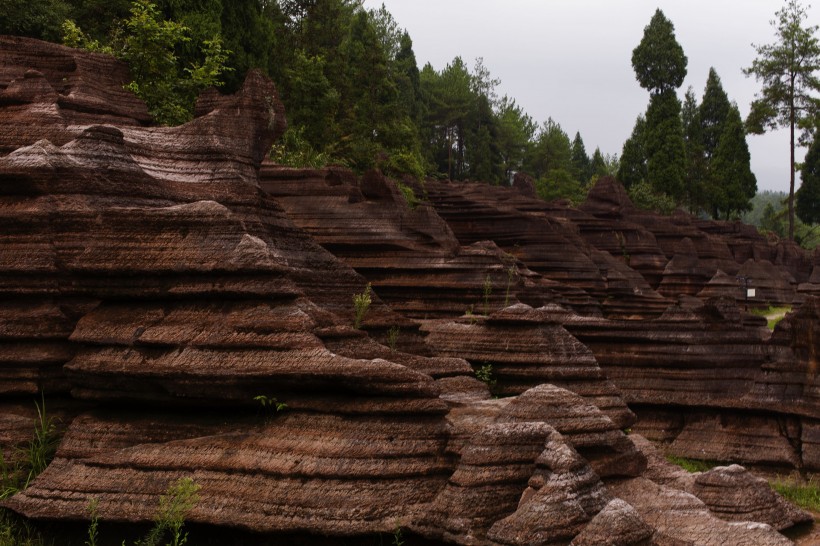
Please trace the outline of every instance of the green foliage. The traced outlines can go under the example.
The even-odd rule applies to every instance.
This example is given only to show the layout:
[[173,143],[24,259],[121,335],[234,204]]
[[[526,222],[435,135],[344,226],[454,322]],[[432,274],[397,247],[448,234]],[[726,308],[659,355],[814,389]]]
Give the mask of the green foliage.
[[42,536],[33,526],[23,519],[15,514],[5,509],[0,508],[0,546],[46,546],[46,544],[53,546],[53,543],[47,543]]
[[78,48],[101,53],[114,54],[113,47],[103,44],[97,40],[92,38],[87,35],[71,20],[65,20],[62,25],[63,44],[69,47]]
[[820,512],[820,486],[813,475],[807,481],[790,478],[778,478],[770,482],[772,489],[785,498],[802,508],[814,512]]
[[700,109],[691,86],[686,93],[681,113],[684,135],[686,154],[685,192],[690,212],[694,214],[699,210],[707,206],[706,194],[708,190],[708,162],[704,148]]
[[711,461],[707,461],[680,457],[669,455],[665,458],[670,462],[678,466],[691,473],[702,472],[708,471],[717,466],[721,463]]
[[258,395],[252,399],[259,404],[263,411],[270,413],[278,413],[288,408],[287,403],[279,402],[276,397],[270,397],[266,395]]
[[657,9],[649,24],[644,30],[644,35],[639,45],[633,50],[632,63],[638,81],[642,87],[654,94],[669,92],[681,86],[686,75],[687,59],[680,44],[676,41],[673,24],[666,18],[661,10]]
[[330,163],[330,158],[328,154],[323,152],[317,152],[307,140],[304,136],[304,127],[289,127],[282,137],[281,140],[273,145],[270,152],[270,159],[275,163],[289,167],[304,168],[320,168],[324,167]]
[[400,328],[397,326],[392,326],[388,331],[387,338],[387,342],[389,347],[391,351],[395,352],[400,333]]
[[[788,233],[788,211],[786,204],[788,197],[784,192],[767,192],[756,194],[752,201],[752,210],[741,218],[745,222],[757,226],[761,231],[770,233],[781,238],[786,238]],[[812,250],[820,244],[820,224],[805,224],[797,217],[795,224],[794,240],[804,248]]]
[[62,0],[3,0],[0,4],[0,34],[17,35],[53,41],[58,41],[61,36],[61,26],[64,20],[70,17],[72,9],[70,3]]
[[397,186],[405,200],[407,204],[411,210],[415,210],[421,202],[415,193],[414,189],[410,186],[397,181]]
[[192,478],[186,477],[179,479],[170,485],[165,494],[160,497],[158,512],[155,518],[153,527],[149,532],[137,545],[142,546],[158,546],[164,536],[169,535],[171,540],[167,546],[182,546],[187,543],[188,535],[183,529],[187,515],[196,505],[200,499],[198,492],[202,488]]
[[0,455],[0,499],[7,498],[28,487],[32,480],[38,476],[48,465],[53,458],[59,444],[59,437],[57,428],[54,418],[47,415],[44,397],[40,403],[35,402],[37,413],[33,436],[24,448],[15,448],[17,452],[14,464],[8,464],[0,451]]
[[507,277],[507,281],[505,293],[504,307],[509,306],[511,288],[515,279],[517,279],[518,275],[518,271],[514,263],[506,269]]
[[230,52],[224,49],[219,34],[202,43],[202,61],[183,68],[177,55],[177,49],[191,41],[189,28],[178,22],[164,20],[157,6],[148,0],[134,0],[131,6],[130,15],[116,32],[110,44],[104,45],[89,37],[72,21],[63,25],[65,45],[112,53],[127,62],[133,79],[126,87],[145,101],[154,120],[162,125],[178,125],[191,119],[197,95],[205,88],[222,84],[221,76],[230,70],[225,66]]
[[652,95],[646,118],[646,132],[644,142],[647,158],[647,172],[648,180],[656,192],[666,194],[677,203],[682,203],[686,192],[685,178],[686,174],[686,155],[681,116],[681,105],[673,89]]
[[404,546],[405,542],[400,524],[397,520],[395,531],[394,529],[392,546]]
[[371,290],[371,284],[367,283],[365,290],[361,293],[353,295],[354,313],[354,328],[358,330],[361,326],[365,316],[367,313],[372,302]]
[[767,325],[770,330],[774,330],[775,326],[793,309],[789,306],[785,307],[776,307],[770,306],[766,308],[753,308],[748,311],[753,315],[767,318]]
[[492,364],[488,363],[484,363],[474,372],[477,379],[485,383],[492,390],[495,386],[497,384],[497,380],[493,378],[493,368]]
[[630,136],[624,143],[616,178],[628,189],[634,185],[648,180],[646,142],[646,119],[641,115],[637,119]]
[[707,193],[709,203],[713,210],[713,215],[718,218],[718,211],[722,212],[725,218],[732,218],[738,214],[751,209],[751,200],[757,192],[756,176],[751,172],[750,163],[750,156],[739,111],[736,106],[731,106],[715,152],[711,160],[710,189]]
[[550,170],[546,175],[539,178],[535,183],[537,195],[546,201],[561,199],[566,199],[576,205],[584,201],[586,197],[586,191],[579,181],[574,178],[570,172],[561,168]]
[[418,180],[422,180],[425,174],[425,170],[423,164],[423,160],[419,152],[403,149],[391,152],[383,162],[379,163],[379,167],[385,175],[397,178],[402,175],[409,175]]
[[646,182],[639,182],[631,186],[628,190],[628,195],[635,206],[641,209],[654,211],[662,214],[669,215],[675,210],[677,205],[675,201],[665,194],[658,192],[650,185]]
[[487,315],[489,314],[490,306],[490,300],[492,293],[492,287],[493,289],[492,281],[489,275],[487,275],[484,281],[482,290],[483,296],[484,314]]
[[704,153],[707,159],[711,159],[716,152],[727,120],[730,114],[731,105],[729,99],[722,86],[721,81],[714,68],[710,68],[702,101],[698,109],[698,118],[700,122],[700,138]]
[[[591,160],[586,152],[583,140],[579,132],[577,132],[572,142],[571,149],[571,153],[572,173],[575,178],[580,181],[589,181],[593,174],[594,170]],[[598,153],[600,157],[600,149]]]
[[818,129],[806,155],[801,172],[802,183],[796,194],[796,214],[801,221],[807,224],[820,224],[820,129]]
[[762,82],[763,88],[752,103],[746,126],[748,132],[759,134],[781,127],[789,127],[791,138],[789,206],[789,239],[795,239],[794,199],[795,193],[795,170],[794,150],[796,129],[803,128],[803,135],[806,139],[820,108],[820,103],[815,95],[820,91],[820,79],[815,75],[820,63],[820,43],[815,35],[819,26],[802,26],[808,16],[806,9],[796,0],[788,0],[785,7],[776,12],[776,20],[772,21],[776,35],[776,43],[755,46],[758,56],[749,68],[743,69],[746,75],[753,75]]
[[497,112],[497,145],[500,156],[504,182],[508,181],[514,173],[523,169],[525,159],[528,154],[536,133],[536,126],[531,117],[524,112],[515,102],[515,100],[505,95],[500,101]]
[[90,517],[90,521],[87,533],[88,539],[84,542],[85,546],[97,546],[98,535],[99,515],[98,510],[99,500],[96,498],[92,498],[89,502],[87,507]]

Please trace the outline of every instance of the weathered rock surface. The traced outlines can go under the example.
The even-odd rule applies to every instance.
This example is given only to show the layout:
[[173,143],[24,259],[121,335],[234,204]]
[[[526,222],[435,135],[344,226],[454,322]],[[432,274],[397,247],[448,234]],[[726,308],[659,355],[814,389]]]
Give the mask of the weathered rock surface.
[[[720,269],[731,274],[748,265],[769,293],[786,302],[799,283],[810,283],[805,257],[787,246],[774,247],[729,224],[702,224],[680,216],[667,220],[634,211],[620,186],[604,181],[581,210],[533,198],[531,181],[520,177],[515,189],[430,181],[425,185],[430,202],[410,209],[396,183],[372,172],[360,178],[343,169],[288,170],[262,162],[270,145],[286,126],[274,85],[253,72],[237,95],[203,94],[194,121],[176,128],[149,127],[145,107],[122,90],[126,68],[110,58],[24,39],[0,38],[0,384],[4,409],[0,430],[3,454],[20,444],[35,415],[23,397],[43,391],[52,396],[68,429],[48,470],[3,505],[35,520],[74,521],[88,518],[88,501],[96,498],[103,521],[149,524],[158,498],[176,478],[192,477],[202,488],[190,522],[280,537],[368,537],[400,527],[434,541],[463,544],[592,544],[606,536],[614,544],[785,544],[789,541],[765,523],[727,523],[714,514],[755,517],[783,529],[803,516],[764,511],[759,484],[731,474],[703,476],[699,485],[658,473],[646,448],[622,432],[635,421],[627,402],[655,416],[645,421],[669,444],[689,445],[715,431],[715,444],[731,458],[783,442],[791,446],[760,462],[810,466],[820,460],[820,416],[814,399],[818,300],[810,298],[770,337],[734,305],[696,299]],[[353,297],[369,283],[375,292],[361,330],[352,329]],[[493,369],[497,400],[472,372],[486,363]],[[698,486],[710,500],[728,487],[730,503],[702,502],[685,491]],[[739,423],[734,437],[720,430],[727,413]],[[667,427],[672,403],[681,412],[680,426]],[[704,410],[717,416],[698,430],[697,419]],[[749,444],[758,431],[767,444]]]

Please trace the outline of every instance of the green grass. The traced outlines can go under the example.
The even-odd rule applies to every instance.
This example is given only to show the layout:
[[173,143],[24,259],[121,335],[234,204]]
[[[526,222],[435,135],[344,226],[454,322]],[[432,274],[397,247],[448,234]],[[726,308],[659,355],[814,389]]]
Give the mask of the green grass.
[[50,546],[54,543],[49,543],[44,540],[38,531],[23,519],[11,512],[4,509],[0,509],[0,546]]
[[791,306],[777,307],[770,306],[766,308],[760,308],[750,309],[750,314],[757,316],[767,317],[768,321],[767,327],[773,331],[776,325],[786,314],[792,310]]
[[793,503],[804,509],[816,512],[820,512],[820,486],[813,476],[807,482],[802,483],[790,478],[778,478],[770,482],[771,487],[778,493]]
[[708,471],[721,464],[717,462],[692,459],[670,455],[666,455],[666,459],[672,463],[691,473]]

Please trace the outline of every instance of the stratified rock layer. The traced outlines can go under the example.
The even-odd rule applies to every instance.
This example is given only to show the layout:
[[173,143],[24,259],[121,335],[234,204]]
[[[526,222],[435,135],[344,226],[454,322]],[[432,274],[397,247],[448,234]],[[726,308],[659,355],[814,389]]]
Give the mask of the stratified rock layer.
[[[787,544],[768,524],[730,524],[714,515],[758,518],[782,528],[803,519],[744,501],[761,493],[759,485],[712,474],[678,482],[654,467],[647,449],[622,431],[635,421],[626,401],[643,411],[673,403],[685,409],[685,424],[662,438],[673,445],[695,435],[697,411],[724,413],[786,424],[789,439],[800,437],[802,450],[776,459],[797,465],[820,459],[814,381],[817,301],[810,298],[771,337],[733,304],[696,300],[720,268],[730,275],[746,267],[773,296],[787,302],[794,283],[811,283],[802,256],[784,245],[776,252],[745,232],[680,217],[662,222],[633,210],[622,188],[610,180],[601,183],[582,210],[534,199],[532,183],[520,175],[515,189],[429,181],[429,202],[412,209],[396,183],[374,172],[358,177],[343,169],[295,170],[263,164],[268,148],[287,125],[274,85],[253,71],[237,95],[202,94],[194,121],[176,128],[149,127],[145,106],[122,90],[128,71],[111,58],[20,38],[0,38],[0,364],[0,391],[6,397],[0,431],[4,456],[24,440],[22,432],[35,417],[26,397],[39,391],[59,396],[58,411],[68,429],[53,463],[26,489],[3,504],[30,518],[58,521],[84,520],[94,498],[102,521],[146,524],[154,520],[156,501],[178,478],[191,477],[200,487],[200,500],[187,517],[192,522],[279,537],[367,537],[401,528],[433,541],[463,544],[590,544],[606,535],[619,544]],[[353,329],[353,297],[371,283],[375,292],[360,329]],[[491,372],[497,399],[473,374],[487,364]],[[706,504],[684,491],[700,487]],[[736,492],[721,504],[720,486]],[[423,196],[419,182],[404,181]],[[663,418],[647,421],[661,431]],[[703,435],[717,426],[707,419]]]

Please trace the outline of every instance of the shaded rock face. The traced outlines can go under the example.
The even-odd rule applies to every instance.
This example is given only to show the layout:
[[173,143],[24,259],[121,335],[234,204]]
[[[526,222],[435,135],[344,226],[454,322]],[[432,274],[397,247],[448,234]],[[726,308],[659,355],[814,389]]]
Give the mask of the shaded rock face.
[[[799,419],[802,446],[820,445],[813,400],[792,393],[814,385],[795,371],[813,367],[817,302],[811,299],[767,340],[733,305],[685,302],[670,308],[671,297],[656,290],[669,258],[662,237],[640,222],[623,220],[624,194],[583,211],[537,201],[522,182],[517,189],[428,182],[429,203],[410,210],[394,182],[372,172],[360,178],[342,169],[291,170],[263,163],[266,150],[286,126],[274,85],[254,72],[231,98],[210,91],[199,98],[196,120],[177,128],[149,128],[144,106],[121,90],[126,69],[111,58],[24,39],[0,37],[0,124],[11,129],[0,136],[0,391],[4,395],[0,439],[4,455],[20,444],[35,414],[24,397],[44,390],[67,428],[54,462],[25,490],[2,504],[32,519],[74,521],[88,518],[88,501],[97,498],[100,518],[111,523],[150,523],[158,499],[175,480],[188,476],[201,486],[200,500],[188,516],[192,522],[278,537],[367,538],[401,528],[432,541],[462,544],[593,544],[608,536],[616,544],[788,544],[770,525],[726,523],[719,514],[748,514],[782,528],[802,519],[748,508],[734,492],[729,505],[699,499],[686,491],[696,485],[663,481],[646,449],[623,432],[636,418],[625,402],[644,408],[660,404],[668,370],[652,372],[658,356],[667,354],[685,392],[672,402],[685,407],[701,400],[707,360],[738,346],[726,387],[712,387],[712,411],[784,403],[769,419]],[[376,291],[361,330],[352,329],[353,297],[370,282]],[[707,476],[700,481],[705,499],[718,487],[759,493],[758,484]],[[472,371],[486,363],[495,371],[497,399]],[[698,335],[711,332],[700,357],[685,350]],[[705,252],[690,232],[680,255]],[[630,382],[626,369],[642,373],[643,387]],[[713,245],[715,260],[729,260],[721,245]],[[785,253],[779,263],[799,264],[798,256]]]

